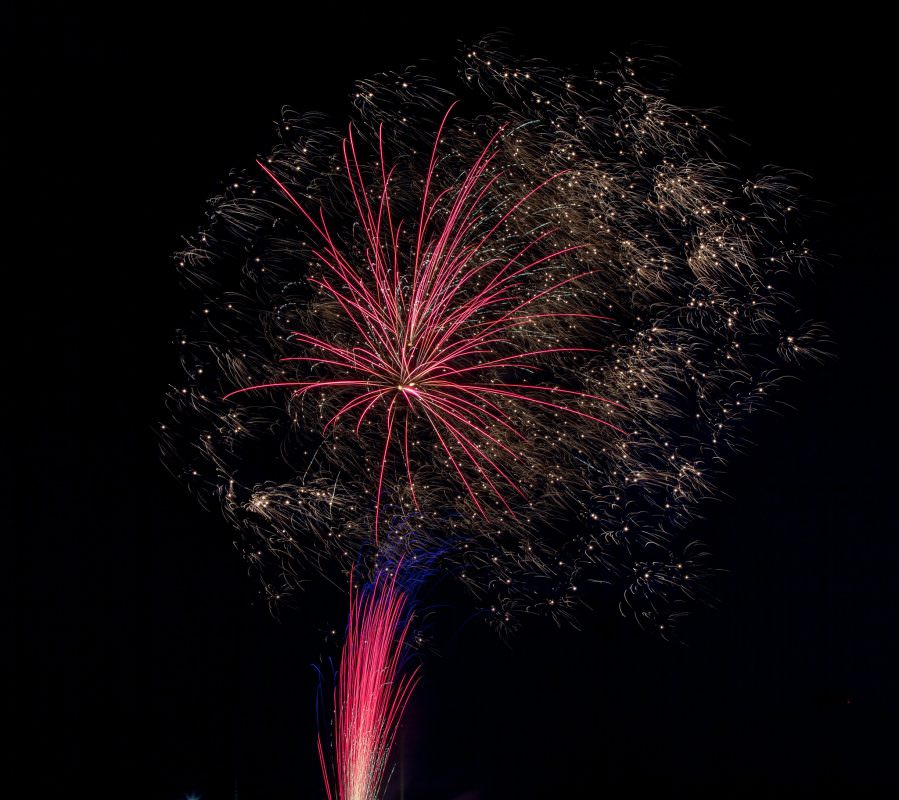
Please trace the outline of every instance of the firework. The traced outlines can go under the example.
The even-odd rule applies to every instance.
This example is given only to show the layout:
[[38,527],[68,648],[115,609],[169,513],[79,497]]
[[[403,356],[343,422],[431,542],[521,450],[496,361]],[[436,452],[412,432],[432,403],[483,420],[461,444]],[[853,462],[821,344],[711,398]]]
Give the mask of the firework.
[[[589,587],[613,587],[622,610],[666,635],[700,584],[707,555],[686,529],[730,452],[742,443],[747,415],[769,404],[778,382],[803,356],[815,357],[821,330],[798,317],[788,298],[810,260],[809,248],[789,235],[798,205],[784,173],[744,179],[721,163],[703,116],[674,107],[640,80],[632,58],[607,73],[576,78],[536,62],[521,62],[484,44],[463,52],[459,86],[449,91],[415,69],[359,83],[346,132],[334,132],[318,117],[284,113],[275,150],[233,174],[225,190],[211,201],[208,224],[177,256],[179,269],[201,299],[200,311],[178,337],[186,379],[170,393],[174,422],[165,425],[164,442],[175,469],[240,529],[242,552],[260,571],[269,600],[280,602],[311,568],[339,584],[350,573],[350,614],[334,699],[333,772],[320,738],[319,753],[329,799],[376,800],[384,789],[396,727],[418,677],[400,668],[409,631],[409,593],[437,567],[463,581],[492,623],[509,628],[525,612],[570,616]],[[353,575],[372,578],[361,593],[352,587]]]
[[704,553],[685,530],[729,453],[743,441],[746,416],[769,403],[778,381],[800,357],[815,354],[819,331],[796,315],[788,296],[811,258],[805,245],[787,235],[798,205],[783,173],[744,179],[721,163],[703,117],[672,106],[638,79],[636,62],[626,59],[607,73],[576,77],[481,46],[464,51],[458,87],[447,90],[415,69],[359,83],[351,123],[342,133],[330,131],[321,118],[284,112],[276,149],[235,174],[210,207],[209,224],[178,253],[179,270],[199,293],[201,310],[178,337],[186,378],[171,394],[174,417],[164,433],[174,468],[242,531],[241,549],[262,574],[269,599],[278,603],[312,570],[334,577],[355,565],[370,572],[399,554],[410,564],[430,553],[470,589],[491,621],[509,626],[523,613],[569,614],[592,583],[611,587],[640,622],[667,630],[702,575]]
[[[514,519],[519,517],[506,498],[510,490],[525,500],[531,499],[511,473],[533,475],[535,439],[546,439],[551,428],[541,417],[552,416],[569,425],[573,416],[588,431],[591,423],[626,432],[591,412],[594,405],[621,406],[605,397],[560,387],[556,370],[551,384],[510,382],[509,373],[521,372],[520,382],[548,367],[546,358],[596,352],[594,348],[566,345],[565,340],[581,341],[579,323],[610,318],[572,309],[579,290],[591,294],[589,283],[595,271],[585,265],[575,272],[562,258],[582,249],[597,252],[591,244],[569,245],[535,257],[534,251],[559,228],[533,229],[530,239],[509,235],[513,217],[547,185],[566,178],[567,170],[558,171],[498,212],[485,198],[506,173],[491,167],[499,134],[494,135],[452,192],[429,198],[445,119],[440,126],[427,169],[413,247],[410,254],[400,255],[401,219],[394,225],[390,202],[390,176],[383,159],[383,130],[379,130],[381,180],[373,209],[357,156],[351,127],[343,146],[343,163],[364,238],[364,262],[346,255],[336,246],[323,213],[317,222],[264,163],[260,166],[313,228],[324,247],[314,252],[325,272],[306,279],[320,291],[310,309],[314,319],[327,319],[331,330],[319,336],[293,330],[291,337],[308,355],[282,357],[281,363],[300,362],[311,375],[306,380],[266,382],[234,390],[224,398],[262,389],[291,389],[295,401],[307,393],[319,394],[330,415],[320,433],[362,439],[362,427],[370,414],[381,426],[374,504],[374,538],[377,545],[383,487],[397,482],[387,467],[392,450],[397,450],[412,507],[421,512],[414,485],[422,464],[433,460],[432,449],[458,480],[480,517],[489,522],[488,507],[492,500]],[[549,327],[563,324],[563,333]]]
[[380,573],[373,583],[360,594],[354,589],[351,575],[348,626],[341,657],[334,699],[334,759],[336,775],[333,780],[321,736],[317,744],[328,800],[378,800],[389,773],[389,756],[403,711],[418,680],[417,669],[404,672],[402,668],[403,651],[411,620],[407,616],[405,594],[397,588],[395,571],[390,577]]

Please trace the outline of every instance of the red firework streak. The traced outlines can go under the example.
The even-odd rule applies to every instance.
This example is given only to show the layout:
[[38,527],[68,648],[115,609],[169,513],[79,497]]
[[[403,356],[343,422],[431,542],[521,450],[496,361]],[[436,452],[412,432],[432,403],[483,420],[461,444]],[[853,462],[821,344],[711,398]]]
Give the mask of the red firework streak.
[[[426,176],[411,261],[399,253],[402,222],[393,220],[388,185],[394,170],[385,168],[382,134],[379,130],[380,199],[374,204],[365,185],[351,129],[343,144],[343,159],[360,226],[366,238],[366,264],[354,265],[335,243],[322,210],[314,218],[265,164],[257,162],[313,228],[323,244],[314,253],[324,267],[323,274],[308,280],[338,304],[357,345],[349,347],[299,331],[292,332],[295,339],[314,354],[282,359],[325,365],[334,373],[321,380],[272,382],[243,387],[225,396],[274,387],[292,388],[297,396],[316,390],[342,394],[347,400],[324,425],[323,434],[352,414],[357,435],[368,414],[382,409],[384,429],[375,497],[374,537],[376,544],[386,467],[392,447],[401,453],[412,497],[417,508],[409,430],[412,415],[425,421],[478,512],[487,519],[485,502],[462,466],[471,467],[507,511],[515,516],[506,499],[510,492],[525,497],[520,485],[509,475],[508,460],[519,460],[510,444],[527,439],[502,405],[510,402],[533,411],[559,412],[623,431],[607,421],[570,405],[585,400],[620,405],[606,398],[558,387],[502,382],[496,372],[505,368],[532,368],[542,355],[596,351],[584,347],[520,348],[509,355],[498,357],[495,349],[512,344],[511,332],[544,317],[609,318],[585,313],[536,313],[529,308],[539,301],[545,302],[567,285],[593,274],[594,269],[572,274],[550,285],[529,278],[540,264],[589,245],[568,246],[533,259],[528,251],[555,231],[544,231],[510,257],[492,258],[485,254],[495,242],[495,234],[525,202],[567,171],[556,173],[514,201],[493,224],[484,224],[483,201],[503,171],[488,172],[502,128],[495,133],[457,186],[431,195],[439,142],[452,105],[438,128]],[[506,443],[495,435],[500,428]]]
[[418,680],[418,667],[402,675],[401,663],[402,653],[409,629],[410,619],[406,618],[406,595],[396,587],[396,572],[390,578],[379,574],[373,586],[359,594],[353,588],[351,575],[349,614],[346,639],[340,659],[338,684],[334,696],[334,745],[336,780],[333,787],[321,738],[318,739],[318,751],[328,800],[379,800],[388,772],[389,756],[404,709]]

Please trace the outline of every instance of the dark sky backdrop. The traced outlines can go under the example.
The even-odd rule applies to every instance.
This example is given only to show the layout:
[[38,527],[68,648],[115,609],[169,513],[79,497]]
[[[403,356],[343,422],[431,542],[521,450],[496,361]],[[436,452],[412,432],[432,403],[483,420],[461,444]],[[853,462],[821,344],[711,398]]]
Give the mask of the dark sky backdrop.
[[249,3],[235,16],[136,9],[121,17],[44,10],[20,17],[7,31],[5,79],[17,177],[3,191],[25,214],[4,239],[26,247],[3,268],[7,398],[6,438],[12,438],[3,581],[11,587],[13,678],[5,687],[19,717],[9,728],[24,750],[6,776],[39,797],[220,798],[321,798],[313,741],[314,662],[337,651],[325,632],[342,625],[343,597],[313,580],[295,609],[273,620],[230,544],[231,533],[217,516],[202,512],[159,464],[153,432],[165,386],[177,377],[172,335],[185,310],[168,254],[199,223],[205,200],[233,168],[269,148],[280,105],[325,110],[341,121],[352,79],[425,57],[445,65],[456,43],[505,26],[514,50],[588,68],[612,52],[651,53],[637,41],[658,46],[677,63],[671,95],[682,104],[721,107],[722,126],[753,145],[727,145],[738,164],[780,164],[810,174],[805,191],[824,202],[808,228],[820,251],[834,254],[804,304],[833,329],[838,357],[787,389],[783,414],[756,419],[755,446],[735,461],[719,498],[696,528],[724,570],[716,609],[698,609],[676,645],[643,633],[604,603],[574,631],[536,622],[505,643],[454,605],[448,588],[431,596],[442,623],[401,738],[407,800],[497,800],[542,798],[747,797],[876,793],[897,782],[897,529],[895,518],[896,142],[892,50],[877,19],[847,16],[824,26],[787,22],[774,11],[728,5],[715,17],[655,17],[637,8],[630,19],[547,4],[538,14],[480,13],[434,3],[440,21],[431,25],[387,3],[360,17],[336,3],[307,16],[299,3],[290,16]]

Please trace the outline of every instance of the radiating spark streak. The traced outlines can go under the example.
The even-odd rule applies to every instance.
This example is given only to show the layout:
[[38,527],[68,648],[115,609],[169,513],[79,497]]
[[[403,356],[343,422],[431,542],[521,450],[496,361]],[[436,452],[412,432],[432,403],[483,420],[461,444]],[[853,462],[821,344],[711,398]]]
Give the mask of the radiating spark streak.
[[[514,460],[518,460],[518,456],[507,446],[489,433],[483,425],[479,426],[471,422],[469,417],[464,416],[464,411],[457,411],[458,405],[454,399],[441,399],[435,391],[429,394],[428,402],[449,413],[456,419],[471,428],[472,431],[494,443],[503,450]],[[496,467],[498,473],[503,474],[500,468]]]
[[388,452],[390,447],[394,418],[394,410],[397,396],[393,396],[387,411],[387,426],[384,445],[379,474],[375,506],[374,535],[376,545],[378,542],[378,531],[380,510],[381,506],[380,501],[383,486],[384,474],[387,461]]
[[[415,256],[413,267],[416,272],[420,262],[421,243],[425,230],[425,216],[430,185],[433,177],[434,167],[436,160],[439,142],[447,120],[456,104],[454,101],[448,108],[438,128],[434,142],[427,172],[421,205],[421,209],[418,229]],[[413,282],[417,280],[417,275],[413,273]]]
[[[356,425],[355,431],[358,435],[365,417],[378,400],[389,390],[387,389],[383,389],[378,391],[376,395],[366,407],[360,415]],[[395,403],[396,397],[395,395],[391,402],[390,407],[392,409]],[[389,440],[389,435],[385,438]]]
[[[389,390],[381,388],[377,388],[353,398],[338,410],[328,421],[322,429],[322,433],[325,434],[329,428],[351,410],[365,403],[367,399],[374,395],[373,403]],[[361,421],[361,416],[357,428],[357,434]]]
[[368,351],[356,346],[349,349],[339,347],[312,336],[298,332],[293,332],[292,336],[300,341],[330,352],[334,355],[342,356],[348,353],[352,354],[353,361],[360,356],[364,356],[368,363],[373,366],[377,366],[381,363],[379,357],[375,351]]
[[456,472],[459,476],[474,504],[480,513],[485,519],[489,518],[483,507],[474,493],[452,454],[445,442],[427,407],[425,407],[424,412],[428,417],[431,422],[432,428],[449,460]]
[[[517,517],[513,510],[508,504],[503,495],[497,488],[476,458],[469,449],[469,445],[476,450],[489,463],[496,468],[488,458],[482,454],[478,448],[466,437],[459,433],[457,429],[449,423],[441,416],[435,412],[435,416],[439,419],[448,430],[453,438],[476,467],[477,471],[490,487],[504,507],[511,513],[513,517]],[[509,482],[513,489],[522,494],[515,483],[500,471],[499,473]]]
[[[503,418],[464,398],[447,394],[437,389],[432,387],[429,393],[430,397],[440,397],[458,403],[479,413],[484,415],[502,426],[512,434],[523,441],[527,442],[527,437],[513,427]],[[479,400],[502,414],[502,410],[493,404],[479,397]]]
[[[472,454],[469,448],[474,449],[482,459],[494,469],[520,496],[525,497],[525,495],[514,481],[468,437],[462,433],[438,412],[432,409],[434,415],[448,430],[469,458],[476,466],[478,471],[494,492],[501,503],[515,516],[514,512],[508,505],[504,497],[484,470],[477,458]],[[447,409],[445,412],[454,418],[460,418],[455,413]]]
[[[527,367],[527,365],[514,363],[514,359],[531,357],[553,353],[601,352],[595,348],[547,348],[545,349],[519,353],[509,356],[492,359],[476,365],[454,369],[445,368],[438,377],[443,378],[474,371],[488,370],[500,365],[507,366]],[[452,355],[436,362],[425,371],[417,374],[418,379],[422,379],[430,372],[436,369],[455,356]]]
[[415,492],[414,481],[412,476],[408,437],[409,429],[409,416],[406,414],[404,428],[404,440],[403,438],[404,458],[410,491],[415,508],[420,511],[420,509]]
[[504,383],[499,385],[509,388],[519,388],[556,393],[566,394],[600,401],[607,404],[613,405],[626,411],[625,405],[599,395],[595,395],[587,393],[564,389],[560,387],[551,387],[528,384],[520,384]]
[[552,408],[589,419],[595,422],[609,427],[625,435],[626,431],[605,420],[568,407],[532,398],[528,398],[527,396],[490,387],[480,387],[479,391],[505,396],[511,398]]
[[263,389],[282,387],[290,387],[316,385],[309,382],[300,382],[294,381],[292,382],[278,382],[252,385],[235,390],[224,395],[223,399],[228,399],[236,395],[251,391]]

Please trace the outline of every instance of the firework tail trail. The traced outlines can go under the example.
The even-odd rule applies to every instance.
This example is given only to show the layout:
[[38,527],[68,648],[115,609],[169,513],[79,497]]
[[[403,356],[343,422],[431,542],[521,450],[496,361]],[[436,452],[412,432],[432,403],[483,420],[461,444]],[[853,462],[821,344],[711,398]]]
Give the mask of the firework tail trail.
[[371,585],[359,591],[354,588],[352,573],[350,577],[349,616],[334,695],[334,721],[333,740],[334,770],[332,775],[321,736],[318,740],[318,751],[327,797],[331,800],[379,800],[389,774],[389,758],[402,714],[419,679],[417,667],[405,672],[403,668],[403,653],[411,622],[406,594],[396,586],[397,569],[389,576],[380,572]]

